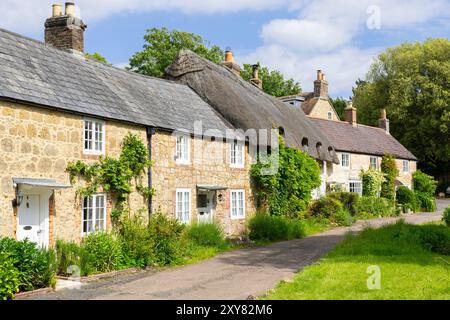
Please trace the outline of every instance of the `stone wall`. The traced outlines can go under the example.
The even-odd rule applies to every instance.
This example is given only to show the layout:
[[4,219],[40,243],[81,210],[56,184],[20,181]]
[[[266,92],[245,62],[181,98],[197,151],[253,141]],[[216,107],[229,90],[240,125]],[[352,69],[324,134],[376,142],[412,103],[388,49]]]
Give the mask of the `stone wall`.
[[320,98],[321,99],[318,99],[314,107],[308,116],[315,118],[325,119],[328,120],[328,112],[332,112],[333,116],[332,115],[332,120],[336,121],[340,121],[339,117],[330,103],[329,100]]
[[[221,141],[202,141],[198,139],[190,138],[191,163],[187,165],[177,164],[175,160],[176,137],[168,133],[157,132],[153,138],[152,145],[155,164],[153,168],[153,183],[156,193],[153,199],[154,208],[175,217],[175,200],[177,188],[190,188],[192,197],[191,201],[192,205],[191,217],[192,221],[197,221],[197,185],[213,185],[226,187],[226,190],[218,191],[216,196],[217,202],[214,212],[214,217],[222,226],[227,235],[238,235],[244,233],[246,220],[255,212],[253,196],[250,186],[250,161],[248,152],[245,152],[246,159],[244,169],[230,167],[230,145]],[[244,189],[246,198],[246,219],[236,220],[231,220],[230,209],[230,189]]]
[[[99,156],[83,155],[83,116],[77,115],[0,101],[0,187],[2,192],[0,200],[0,235],[15,237],[16,217],[11,202],[15,198],[12,177],[54,179],[61,183],[69,184],[69,176],[65,171],[69,162],[79,160],[90,162],[97,161]],[[51,243],[56,239],[79,240],[81,236],[81,200],[76,198],[77,183],[73,188],[57,190],[54,194],[50,231],[52,236]],[[134,126],[112,121],[106,121],[106,155],[114,157],[119,156],[121,149],[120,145],[124,136],[129,132],[139,135],[146,142],[145,128]],[[130,198],[130,207],[135,210],[145,207],[144,199],[135,191]]]

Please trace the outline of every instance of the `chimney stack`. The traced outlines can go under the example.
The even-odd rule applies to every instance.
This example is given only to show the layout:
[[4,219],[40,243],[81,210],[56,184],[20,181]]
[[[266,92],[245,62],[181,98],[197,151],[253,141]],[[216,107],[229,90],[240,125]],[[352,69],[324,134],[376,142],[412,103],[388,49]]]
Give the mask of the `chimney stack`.
[[318,97],[322,98],[327,99],[329,98],[328,93],[328,83],[325,79],[325,74],[321,71],[323,70],[317,70],[317,78],[314,82],[314,97]]
[[221,64],[231,70],[231,72],[232,72],[239,77],[241,76],[241,69],[239,65],[234,62],[234,58],[233,53],[230,48],[227,48],[225,52],[225,59],[223,63]]
[[345,110],[345,118],[348,123],[355,127],[357,126],[357,109],[353,107],[352,102],[353,101],[349,101]]
[[386,109],[381,109],[381,115],[379,121],[379,127],[384,130],[388,134],[390,134],[390,130],[389,119],[387,119],[386,113]]
[[262,90],[262,81],[259,77],[259,70],[260,66],[259,64],[256,64],[252,65],[252,77],[250,80],[251,83],[257,87]]
[[47,19],[45,23],[45,43],[51,45],[58,49],[73,52],[84,52],[84,32],[87,27],[80,18],[75,16],[75,4],[72,2],[65,2],[65,12],[62,16],[62,6],[59,4],[53,4],[52,17]]

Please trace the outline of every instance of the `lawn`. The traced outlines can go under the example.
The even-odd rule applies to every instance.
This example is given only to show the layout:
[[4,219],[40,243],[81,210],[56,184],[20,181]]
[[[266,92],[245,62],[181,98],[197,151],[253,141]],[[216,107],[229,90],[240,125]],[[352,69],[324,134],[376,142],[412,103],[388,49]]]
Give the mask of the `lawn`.
[[[450,299],[450,229],[442,225],[430,225],[414,226],[401,222],[394,225],[384,227],[380,229],[367,229],[357,236],[348,235],[345,241],[328,254],[316,264],[308,267],[296,275],[292,282],[281,282],[277,288],[268,293],[263,299],[436,299]],[[380,289],[368,289],[367,282],[373,271],[369,274],[367,269],[371,266],[378,266],[380,271]]]

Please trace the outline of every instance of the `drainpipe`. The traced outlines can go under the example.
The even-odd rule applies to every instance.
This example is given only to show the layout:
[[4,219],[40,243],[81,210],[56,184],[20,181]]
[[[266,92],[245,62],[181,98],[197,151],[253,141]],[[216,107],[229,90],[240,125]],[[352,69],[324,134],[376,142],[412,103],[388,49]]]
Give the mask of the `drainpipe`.
[[[148,146],[147,144],[148,152],[148,158],[151,162],[152,160],[152,138],[155,133],[155,128],[153,127],[146,127],[147,140]],[[151,194],[148,199],[148,212],[149,218],[150,220],[153,211],[153,207],[152,196]],[[152,180],[152,168],[151,166],[148,170],[148,187],[151,189],[153,187]]]

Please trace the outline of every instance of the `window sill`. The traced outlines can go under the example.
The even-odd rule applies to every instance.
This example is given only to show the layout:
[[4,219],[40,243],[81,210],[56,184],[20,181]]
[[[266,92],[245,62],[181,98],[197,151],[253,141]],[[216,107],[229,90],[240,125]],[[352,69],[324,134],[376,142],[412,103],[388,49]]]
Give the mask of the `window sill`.
[[241,217],[231,217],[231,220],[245,220],[245,215]]

